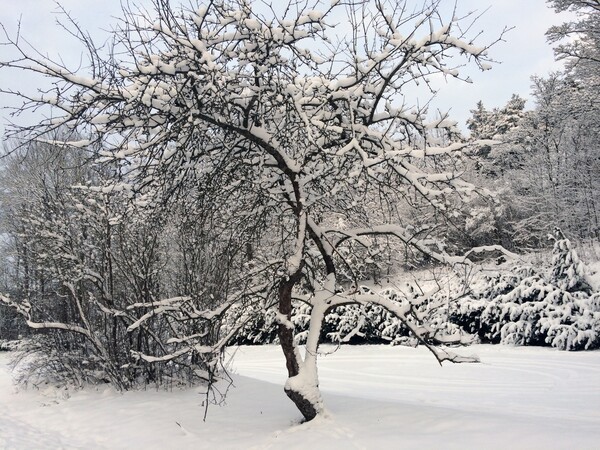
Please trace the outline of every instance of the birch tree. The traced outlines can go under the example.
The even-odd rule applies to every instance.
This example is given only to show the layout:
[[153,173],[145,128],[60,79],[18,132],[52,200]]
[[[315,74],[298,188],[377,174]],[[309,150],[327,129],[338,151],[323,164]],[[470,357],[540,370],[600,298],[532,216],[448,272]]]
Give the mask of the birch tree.
[[[415,85],[427,85],[432,76],[461,78],[460,67],[466,63],[489,69],[488,46],[476,46],[468,32],[474,19],[452,10],[445,18],[436,0],[416,8],[412,2],[378,1],[356,2],[289,2],[282,8],[247,0],[217,0],[177,9],[166,0],[154,0],[152,12],[136,8],[125,9],[107,55],[79,29],[72,29],[89,53],[88,67],[75,71],[42,56],[16,37],[4,38],[21,56],[1,63],[3,70],[30,70],[53,80],[53,88],[38,94],[15,92],[26,101],[23,111],[43,105],[53,108],[52,118],[19,131],[39,140],[55,127],[67,127],[91,136],[88,141],[59,143],[74,147],[102,143],[102,159],[120,167],[115,186],[127,186],[138,204],[153,205],[188,204],[237,252],[230,262],[238,267],[214,308],[193,294],[135,304],[148,312],[128,328],[133,331],[153,315],[168,314],[179,323],[216,321],[235,305],[258,305],[265,311],[275,307],[280,341],[289,377],[284,390],[308,421],[324,410],[318,386],[317,359],[320,331],[326,313],[338,305],[371,303],[382,306],[403,321],[439,361],[463,359],[435,345],[434,341],[456,342],[457,336],[441,337],[419,322],[411,305],[358,289],[361,280],[343,284],[337,274],[354,270],[341,250],[350,244],[370,250],[378,237],[392,238],[440,263],[463,263],[467,257],[450,256],[434,238],[437,223],[451,219],[453,205],[469,199],[475,188],[461,179],[463,156],[470,144],[445,139],[457,133],[447,115],[427,121],[427,102],[410,101]],[[205,335],[180,328],[163,345],[169,351],[159,355],[138,354],[148,361],[168,361],[194,354],[218,354],[235,330],[207,345],[202,339]],[[309,331],[304,356],[296,344],[290,316],[293,298],[311,306]],[[424,223],[398,213],[414,207],[416,217],[426,212],[431,220]],[[241,307],[235,318],[240,327],[249,317]]]

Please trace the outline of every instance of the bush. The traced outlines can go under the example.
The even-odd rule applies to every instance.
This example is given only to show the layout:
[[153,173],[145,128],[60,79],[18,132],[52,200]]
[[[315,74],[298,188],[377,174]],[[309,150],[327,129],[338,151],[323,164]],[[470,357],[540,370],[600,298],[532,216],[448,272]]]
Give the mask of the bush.
[[19,348],[20,342],[21,341],[15,340],[10,340],[0,339],[0,351],[5,351],[7,352],[12,351],[10,352],[15,351]]
[[[380,305],[369,303],[338,306],[327,314],[322,329],[321,342],[357,344],[405,344],[416,345],[416,341],[410,338],[409,328],[399,319]],[[451,314],[449,302],[444,302],[445,308],[431,307],[439,300],[438,296],[448,294],[438,291],[434,295],[421,293],[417,286],[407,283],[402,289],[389,287],[377,292],[365,286],[358,287],[362,294],[380,295],[400,304],[410,304],[411,319],[416,324],[421,323],[426,324],[432,341],[440,340],[451,335],[462,343],[470,342],[474,339],[458,326],[448,320]],[[238,345],[254,345],[278,343],[275,305],[267,307],[258,304],[253,306],[255,313],[250,320],[238,332],[231,343]],[[295,302],[291,320],[294,325],[297,344],[305,344],[310,318],[311,307],[307,303]],[[231,314],[236,315],[237,311],[232,309]],[[226,322],[225,330],[229,329]]]
[[600,348],[600,293],[594,293],[587,279],[585,266],[579,259],[569,240],[559,230],[555,230],[552,266],[547,270],[528,267],[516,267],[507,274],[498,274],[487,277],[482,285],[473,290],[473,294],[462,300],[452,320],[470,332],[476,333],[483,343],[500,343],[516,345],[533,345],[550,346],[564,350],[584,350]]

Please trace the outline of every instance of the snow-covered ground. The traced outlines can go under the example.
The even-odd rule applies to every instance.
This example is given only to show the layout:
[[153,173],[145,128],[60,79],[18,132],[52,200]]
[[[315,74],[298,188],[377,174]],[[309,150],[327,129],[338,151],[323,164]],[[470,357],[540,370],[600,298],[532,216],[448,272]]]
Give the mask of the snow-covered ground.
[[235,386],[230,391],[225,405],[210,407],[206,423],[202,421],[204,411],[202,390],[198,388],[168,392],[151,390],[121,394],[105,388],[83,390],[67,396],[51,389],[44,392],[32,390],[15,393],[7,367],[8,355],[0,352],[0,449],[110,448],[114,449],[257,448],[349,449],[353,448],[458,449],[598,449],[600,440],[600,352],[567,353],[551,349],[480,346],[463,349],[463,353],[477,353],[484,361],[480,364],[447,365],[440,367],[426,350],[401,347],[345,347],[332,354],[322,356],[320,362],[321,385],[330,415],[299,426],[299,415],[281,390],[286,375],[279,347],[239,347],[234,358]]

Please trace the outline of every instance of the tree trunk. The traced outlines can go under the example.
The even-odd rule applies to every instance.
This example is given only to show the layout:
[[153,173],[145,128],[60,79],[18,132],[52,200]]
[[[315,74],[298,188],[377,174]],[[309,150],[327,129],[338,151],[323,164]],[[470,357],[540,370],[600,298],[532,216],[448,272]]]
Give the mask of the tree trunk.
[[[294,342],[294,329],[291,325],[292,299],[292,291],[295,284],[300,278],[300,270],[298,273],[281,282],[279,289],[279,313],[288,320],[279,324],[278,333],[280,344],[284,354],[289,377],[285,387],[285,392],[301,413],[306,421],[313,420],[321,410],[320,394],[316,396],[307,394],[306,390],[301,388],[305,384],[294,382],[304,377],[302,371],[304,363]],[[310,385],[310,377],[308,380]]]

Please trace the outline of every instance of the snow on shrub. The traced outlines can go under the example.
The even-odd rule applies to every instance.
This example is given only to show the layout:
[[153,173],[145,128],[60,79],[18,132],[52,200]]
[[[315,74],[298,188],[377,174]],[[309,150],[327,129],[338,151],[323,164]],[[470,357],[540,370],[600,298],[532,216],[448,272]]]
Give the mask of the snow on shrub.
[[[368,303],[366,304],[351,304],[339,306],[330,311],[325,318],[321,338],[322,342],[358,344],[401,344],[416,345],[417,341],[411,337],[408,327],[399,319],[380,305]],[[448,320],[452,313],[447,302],[443,308],[432,308],[431,304],[438,304],[438,295],[447,295],[437,291],[433,294],[424,294],[413,284],[407,283],[400,288],[388,287],[378,292],[372,288],[364,286],[358,288],[361,293],[381,296],[403,305],[410,304],[412,322],[427,327],[434,341],[444,342],[448,336],[459,337],[458,341],[462,343],[472,343],[473,338],[456,324]],[[252,345],[278,343],[275,305],[266,306],[257,304],[252,307],[256,313],[235,336],[232,343],[238,345]],[[291,320],[294,325],[297,343],[304,344],[307,336],[311,310],[309,305],[295,301]],[[225,323],[225,333],[229,328]],[[248,305],[244,309],[248,311]],[[232,309],[234,315],[236,310]]]
[[564,235],[560,229],[556,228],[555,233],[556,237],[553,251],[552,266],[553,266],[551,278],[552,282],[561,289],[570,292],[583,292],[591,294],[592,289],[586,278],[586,272],[585,267],[572,247],[570,240],[566,239]]
[[477,333],[482,342],[518,345],[547,345],[564,350],[583,350],[600,348],[600,293],[594,293],[587,279],[585,266],[579,259],[569,240],[557,229],[553,238],[555,242],[553,250],[552,265],[549,270],[537,269],[530,267],[518,267],[506,274],[497,274],[486,277],[481,285],[473,288],[473,293],[461,301],[452,320],[470,332]]
[[0,339],[0,351],[16,351],[19,347],[21,341],[17,340],[12,340]]
[[[412,320],[432,330],[432,337],[443,342],[445,336],[460,336],[460,343],[468,343],[477,339],[484,343],[498,344],[550,346],[564,350],[583,350],[600,348],[600,292],[594,292],[587,280],[586,269],[568,239],[556,229],[551,267],[545,268],[518,266],[506,272],[490,273],[470,282],[468,276],[452,272],[438,281],[438,287],[425,294],[416,283],[406,283],[398,287],[388,287],[376,292],[373,288],[359,286],[360,293],[384,296],[402,305],[410,305]],[[403,344],[416,345],[406,325],[380,305],[370,304],[352,304],[336,307],[326,316],[321,338],[323,342],[358,344]],[[277,342],[276,310],[267,308],[266,313],[258,308],[256,317],[248,322],[233,341],[237,344],[264,344]],[[292,316],[297,342],[302,345],[306,339],[310,317],[310,307],[303,303],[295,303]],[[468,295],[463,294],[466,286],[470,290]],[[447,301],[438,301],[445,296]]]

